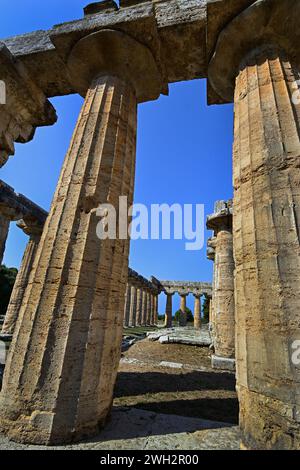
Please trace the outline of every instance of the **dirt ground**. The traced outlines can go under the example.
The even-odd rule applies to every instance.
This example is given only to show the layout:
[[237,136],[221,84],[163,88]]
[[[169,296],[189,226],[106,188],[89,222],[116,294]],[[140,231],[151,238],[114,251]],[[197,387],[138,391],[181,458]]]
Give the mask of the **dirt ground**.
[[[238,424],[238,402],[235,387],[235,376],[230,373],[213,371],[210,366],[210,356],[208,348],[171,344],[162,345],[158,342],[152,342],[144,339],[133,346],[122,356],[127,359],[134,359],[144,363],[135,364],[121,363],[115,391],[114,407],[124,406],[137,408],[160,413],[199,418],[235,424]],[[158,366],[161,361],[188,364],[188,369],[179,369]],[[197,371],[192,368],[206,368],[202,371]]]

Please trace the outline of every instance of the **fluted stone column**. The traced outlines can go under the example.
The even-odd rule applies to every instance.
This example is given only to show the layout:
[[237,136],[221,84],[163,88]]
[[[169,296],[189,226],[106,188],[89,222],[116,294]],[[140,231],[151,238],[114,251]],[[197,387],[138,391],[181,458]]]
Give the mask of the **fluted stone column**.
[[172,298],[174,294],[170,293],[167,293],[166,296],[167,296],[166,303],[165,321],[165,325],[167,328],[171,328],[172,326],[172,317],[173,313],[172,308]]
[[[289,0],[258,2],[228,26],[220,38],[211,72],[216,78],[222,69],[224,83],[215,81],[215,86],[220,96],[230,98],[234,93],[235,113],[234,174],[234,215],[233,228],[236,271],[235,283],[237,339],[237,387],[240,405],[240,423],[243,449],[300,449],[300,369],[292,355],[297,351],[293,342],[300,339],[300,245],[299,241],[300,225],[300,111],[298,86],[299,72],[298,23],[300,11],[300,3]],[[229,41],[233,52],[228,53]],[[255,39],[253,35],[253,25],[256,29]],[[235,36],[238,29],[241,33],[240,37]]]
[[147,293],[145,289],[143,289],[142,296],[142,326],[146,326],[147,322]]
[[137,289],[135,285],[131,286],[131,297],[130,306],[129,325],[131,327],[135,327],[136,325],[137,304]]
[[3,335],[13,335],[24,298],[25,292],[29,281],[29,277],[32,270],[38,246],[42,235],[43,225],[33,224],[27,223],[21,220],[17,225],[29,236],[29,240],[27,244],[14,286],[9,303],[1,333]]
[[180,312],[179,325],[180,327],[184,327],[187,325],[187,321],[186,304],[186,300],[187,294],[180,294],[181,298],[180,303]]
[[126,289],[125,299],[124,316],[124,326],[127,327],[129,326],[130,311],[131,299],[131,285],[129,284],[127,284]]
[[137,326],[141,326],[142,324],[142,310],[143,304],[142,306],[143,296],[143,292],[141,287],[140,286],[137,290],[137,298],[136,317],[136,324]]
[[150,297],[151,301],[151,318],[150,322],[151,326],[154,326],[155,322],[155,296],[152,292]]
[[209,238],[207,242],[207,259],[213,261],[213,272],[212,291],[212,295],[210,303],[209,327],[210,334],[212,342],[212,343],[211,347],[214,348],[214,336],[215,332],[214,323],[215,319],[214,314],[214,308],[216,289],[216,266],[215,261],[216,237],[214,236],[210,238]]
[[214,314],[213,337],[215,353],[212,357],[212,366],[215,368],[235,370],[235,320],[234,297],[234,268],[233,249],[232,226],[232,200],[226,202],[222,201],[216,202],[215,213],[209,216],[207,222],[207,228],[214,230],[216,239],[215,246],[215,268],[214,291]]
[[8,235],[10,223],[10,220],[0,214],[0,267],[1,265],[3,260],[5,249],[6,242]]
[[153,57],[149,49],[120,32],[104,30],[81,39],[74,47],[68,61],[70,78],[86,98],[65,160],[51,209],[37,253],[37,259],[25,296],[6,367],[0,401],[0,429],[17,441],[44,444],[53,444],[69,442],[97,433],[106,421],[112,405],[113,392],[121,351],[125,294],[128,271],[129,240],[124,238],[99,240],[96,230],[100,220],[96,210],[100,203],[111,203],[119,211],[119,196],[127,196],[129,207],[133,199],[136,140],[137,102],[157,98],[160,92],[161,83]]
[[146,310],[146,325],[149,326],[151,325],[151,295],[150,291],[147,291],[147,295]]
[[154,297],[154,325],[157,325],[158,323],[158,294],[155,294]]
[[197,329],[201,329],[201,296],[199,295],[195,295],[194,293],[194,299],[195,297],[194,304],[194,328]]

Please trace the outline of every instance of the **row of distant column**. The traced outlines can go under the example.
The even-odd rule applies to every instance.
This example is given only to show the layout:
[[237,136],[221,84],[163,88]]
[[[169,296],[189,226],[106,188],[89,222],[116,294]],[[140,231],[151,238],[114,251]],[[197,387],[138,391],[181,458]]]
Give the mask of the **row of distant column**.
[[126,290],[126,296],[124,314],[124,327],[147,326],[155,326],[158,321],[158,293],[150,289],[140,286],[138,286],[128,283]]
[[[175,292],[169,293],[167,291],[166,295],[167,299],[166,300],[165,325],[168,329],[172,327],[173,318],[172,298]],[[193,294],[195,299],[194,306],[194,325],[195,329],[201,329],[201,295]],[[181,298],[180,303],[180,307],[179,326],[184,327],[187,325],[186,299],[188,294],[179,294]]]

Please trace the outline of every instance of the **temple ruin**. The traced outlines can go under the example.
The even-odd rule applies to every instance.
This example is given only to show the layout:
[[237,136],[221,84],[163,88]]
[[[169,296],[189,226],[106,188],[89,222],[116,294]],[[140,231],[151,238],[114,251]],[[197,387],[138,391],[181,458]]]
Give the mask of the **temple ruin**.
[[[47,31],[39,31],[0,40],[0,77],[7,86],[7,105],[0,106],[0,166],[15,152],[14,143],[32,140],[36,127],[55,124],[57,115],[48,98],[78,93],[85,98],[63,166],[49,215],[4,184],[0,185],[0,253],[2,257],[10,221],[23,220],[18,225],[30,237],[2,333],[13,335],[0,397],[0,430],[17,442],[52,445],[72,442],[98,433],[109,417],[120,356],[123,325],[155,324],[157,315],[157,295],[164,291],[167,296],[166,325],[172,326],[172,293],[181,294],[181,325],[185,324],[185,297],[189,292],[195,296],[195,327],[200,328],[199,297],[211,294],[210,320],[214,351],[213,367],[236,369],[240,414],[241,447],[245,449],[300,449],[300,369],[291,359],[293,341],[300,338],[300,244],[299,239],[300,203],[299,132],[300,106],[295,94],[299,89],[299,28],[300,2],[295,0],[120,0],[119,6],[112,0],[106,0],[86,6],[83,18],[58,25]],[[99,240],[96,235],[96,207],[108,202],[118,208],[119,195],[128,196],[129,205],[133,201],[138,104],[156,99],[162,94],[168,94],[168,83],[197,79],[207,78],[209,104],[234,103],[233,201],[217,203],[214,212],[207,220],[207,229],[214,231],[208,246],[208,257],[214,260],[213,287],[149,280],[128,269],[129,239]]]

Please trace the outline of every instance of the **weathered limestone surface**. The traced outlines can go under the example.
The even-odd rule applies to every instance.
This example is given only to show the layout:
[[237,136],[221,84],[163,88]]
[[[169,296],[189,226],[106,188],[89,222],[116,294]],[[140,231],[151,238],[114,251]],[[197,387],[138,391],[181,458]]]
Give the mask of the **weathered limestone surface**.
[[9,230],[10,222],[7,218],[1,215],[0,216],[0,264],[1,266],[5,250],[6,242],[8,235]]
[[[115,48],[109,62],[111,71],[115,60],[117,73],[120,73],[120,59],[125,66],[122,79],[115,76],[96,74],[94,61],[106,43],[107,36],[112,36],[112,31],[96,36],[86,38],[88,46],[81,41],[75,47],[70,58],[70,69],[74,68],[82,53],[89,50],[90,56],[85,55],[83,75],[86,79],[94,74],[64,164],[48,220],[37,253],[37,259],[29,282],[6,368],[0,402],[0,427],[16,440],[47,444],[70,441],[96,432],[104,423],[111,408],[112,396],[120,355],[125,293],[128,271],[129,239],[99,240],[95,231],[100,220],[95,211],[100,203],[111,203],[118,209],[119,195],[127,195],[131,205],[133,197],[136,137],[137,100],[145,94],[138,77],[155,70],[152,55],[139,44],[119,33],[114,39],[115,47],[120,40],[120,48]],[[150,94],[158,90],[155,79]],[[124,62],[124,43],[128,55]]]
[[[214,86],[220,95],[230,98],[234,92],[235,110],[234,178],[234,252],[236,268],[235,284],[237,339],[237,378],[240,407],[240,421],[243,447],[258,449],[300,449],[300,369],[292,360],[292,344],[300,335],[300,317],[299,310],[300,288],[299,276],[300,268],[299,226],[300,214],[300,170],[299,166],[300,144],[299,121],[300,113],[298,97],[296,81],[299,77],[299,31],[297,19],[300,12],[300,4],[291,0],[271,1],[259,2],[235,19],[220,36],[210,72]],[[238,47],[232,47],[236,42],[236,32],[240,31]]]
[[216,356],[222,358],[235,358],[235,321],[234,298],[234,267],[233,250],[232,227],[232,201],[225,202],[220,200],[215,206],[215,212],[207,218],[207,228],[214,230],[215,238],[214,247],[215,245],[214,286],[213,298],[214,300],[213,337],[215,352]]

